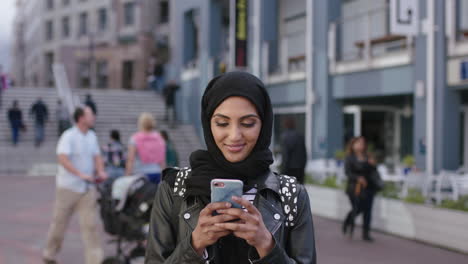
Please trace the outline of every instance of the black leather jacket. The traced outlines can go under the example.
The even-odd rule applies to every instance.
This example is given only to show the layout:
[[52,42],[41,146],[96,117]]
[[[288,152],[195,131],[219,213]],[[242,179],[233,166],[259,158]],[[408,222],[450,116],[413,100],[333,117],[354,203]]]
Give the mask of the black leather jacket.
[[[159,186],[152,209],[150,232],[148,240],[145,263],[150,264],[171,263],[175,264],[196,263],[214,263],[218,264],[223,263],[222,259],[213,259],[206,260],[197,255],[191,244],[191,235],[197,224],[199,213],[205,207],[201,201],[189,201],[175,194],[172,187],[164,180]],[[299,263],[316,264],[315,244],[313,224],[308,193],[302,185],[298,185],[298,212],[294,226],[285,227],[285,218],[279,194],[280,184],[278,176],[270,172],[256,180],[259,195],[255,199],[254,204],[261,213],[265,225],[272,234],[275,240],[275,245],[270,254],[261,259],[250,259],[251,263],[288,264]],[[222,258],[235,258],[237,256],[223,256]],[[249,252],[256,249],[251,248]]]
[[[363,177],[370,183],[370,175],[372,173],[376,170],[376,167],[370,164],[367,159],[362,161],[358,160],[358,159],[355,155],[351,155],[346,157],[345,164],[345,173],[348,179],[346,191],[349,195],[354,195],[354,191],[356,186],[357,180],[359,176]],[[374,191],[374,187],[370,184],[369,184],[368,188],[365,188],[369,191]]]

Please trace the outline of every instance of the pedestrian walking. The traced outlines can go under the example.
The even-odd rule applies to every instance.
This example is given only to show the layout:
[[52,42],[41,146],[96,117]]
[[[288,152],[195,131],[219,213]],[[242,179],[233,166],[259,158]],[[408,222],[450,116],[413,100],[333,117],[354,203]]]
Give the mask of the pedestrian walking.
[[56,118],[58,125],[58,136],[60,137],[64,131],[68,129],[71,125],[69,112],[67,106],[61,102],[63,101],[59,99],[57,102],[56,113]]
[[345,173],[348,179],[347,183],[346,192],[350,201],[352,208],[348,214],[342,226],[342,230],[344,234],[348,233],[350,237],[352,237],[355,223],[355,218],[361,213],[363,213],[363,228],[362,239],[372,243],[373,239],[370,235],[372,215],[372,208],[374,197],[377,191],[377,187],[373,178],[377,172],[375,159],[372,158],[367,151],[367,144],[365,138],[363,136],[352,138],[347,147],[347,156],[345,162]]
[[0,110],[2,107],[2,98],[4,90],[6,90],[7,86],[7,79],[3,72],[3,67],[4,66],[0,65]]
[[180,88],[176,81],[172,80],[164,87],[163,93],[165,100],[166,107],[165,112],[165,121],[169,121],[172,127],[173,126],[175,125],[176,116],[175,99],[175,95],[178,89]]
[[76,124],[71,128],[65,131],[58,141],[57,152],[59,164],[59,168],[56,179],[56,190],[54,210],[51,224],[49,230],[46,244],[43,254],[44,263],[49,264],[56,263],[56,257],[62,245],[66,229],[71,217],[76,210],[79,214],[80,230],[83,239],[85,260],[85,264],[101,264],[103,257],[103,252],[100,241],[99,230],[97,224],[97,214],[96,191],[93,183],[102,181],[107,178],[96,135],[90,128],[94,125],[95,117],[90,107],[78,107],[75,111],[73,116]]
[[34,121],[35,129],[35,146],[38,147],[43,143],[45,136],[45,125],[48,120],[48,109],[47,107],[42,100],[42,98],[38,98],[36,102],[32,105],[30,111],[29,110],[29,115],[33,117]]
[[304,183],[305,172],[305,168],[307,160],[307,155],[305,143],[304,136],[297,131],[295,122],[293,118],[286,118],[283,125],[285,129],[281,136],[281,143],[282,165],[281,164],[282,173],[286,175],[292,175],[296,177],[298,181],[302,184]]
[[124,145],[121,142],[121,138],[119,130],[111,130],[110,135],[109,142],[102,147],[102,151],[105,161],[106,171],[109,177],[108,181],[112,181],[117,178],[124,175],[125,171],[125,166],[126,154]]
[[164,65],[159,62],[156,62],[156,63],[153,70],[153,78],[154,76],[153,83],[153,87],[156,92],[160,92],[161,88],[162,90],[164,86]]
[[86,97],[84,104],[92,109],[94,115],[97,116],[98,110],[97,112],[97,107],[95,101],[93,99],[91,94],[87,94]]
[[162,132],[161,130],[161,135],[165,141],[166,145],[166,163],[167,167],[175,167],[179,166],[178,155],[173,143],[169,137],[167,131],[163,130]]
[[140,174],[148,177],[150,181],[156,184],[160,183],[161,174],[162,170],[166,165],[165,155],[166,151],[166,146],[164,140],[156,130],[156,122],[152,114],[144,112],[140,116],[138,122],[139,131],[131,136],[128,146],[128,155],[126,167],[126,175]]
[[14,100],[12,106],[8,111],[8,121],[9,119],[10,126],[12,133],[12,142],[15,147],[18,144],[20,136],[20,131],[25,131],[26,128],[23,122],[22,111],[19,107],[19,102],[16,100]]
[[[202,99],[201,110],[201,120],[207,150],[197,150],[190,155],[190,168],[181,169],[177,168],[164,170],[163,180],[158,189],[153,206],[145,264],[176,263],[203,263],[226,264],[263,263],[282,264],[287,263],[316,264],[316,256],[313,223],[308,194],[303,186],[292,177],[277,175],[269,170],[274,158],[269,148],[272,134],[273,115],[271,102],[264,84],[251,74],[243,72],[230,72],[210,80]],[[220,178],[240,181],[244,184],[242,197],[233,197],[232,201],[239,207],[233,208],[230,202],[211,202],[211,180]]]

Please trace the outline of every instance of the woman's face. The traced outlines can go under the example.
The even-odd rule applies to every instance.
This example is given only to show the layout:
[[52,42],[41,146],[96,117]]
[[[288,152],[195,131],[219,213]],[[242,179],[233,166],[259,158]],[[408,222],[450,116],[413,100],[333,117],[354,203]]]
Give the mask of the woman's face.
[[216,144],[223,154],[226,160],[232,163],[243,161],[251,152],[255,146],[259,136],[262,125],[261,120],[254,105],[248,100],[242,97],[236,97],[230,97],[223,101],[215,110],[211,120],[211,130]]
[[360,138],[356,140],[353,145],[353,149],[354,153],[361,153],[365,152],[365,140],[362,138]]

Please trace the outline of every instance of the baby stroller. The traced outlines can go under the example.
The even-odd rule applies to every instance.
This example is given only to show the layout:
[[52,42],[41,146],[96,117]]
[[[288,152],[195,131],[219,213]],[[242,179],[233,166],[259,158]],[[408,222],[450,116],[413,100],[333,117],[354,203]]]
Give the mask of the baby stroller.
[[131,264],[138,259],[143,260],[145,253],[145,245],[144,245],[149,228],[150,215],[153,201],[156,191],[158,185],[151,183],[145,176],[125,176],[102,183],[97,188],[100,194],[98,201],[100,208],[100,213],[105,231],[116,238],[110,241],[116,243],[116,255],[105,259],[102,264]]

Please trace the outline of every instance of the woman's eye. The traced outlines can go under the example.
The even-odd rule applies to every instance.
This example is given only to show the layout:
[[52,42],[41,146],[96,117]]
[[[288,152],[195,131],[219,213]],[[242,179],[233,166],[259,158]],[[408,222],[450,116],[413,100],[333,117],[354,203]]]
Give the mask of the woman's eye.
[[228,125],[228,123],[220,123],[216,122],[216,125],[219,127],[227,127]]
[[245,128],[250,128],[254,126],[255,126],[256,123],[255,122],[253,123],[242,123],[242,126],[247,127]]

